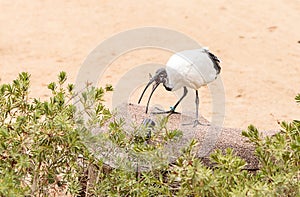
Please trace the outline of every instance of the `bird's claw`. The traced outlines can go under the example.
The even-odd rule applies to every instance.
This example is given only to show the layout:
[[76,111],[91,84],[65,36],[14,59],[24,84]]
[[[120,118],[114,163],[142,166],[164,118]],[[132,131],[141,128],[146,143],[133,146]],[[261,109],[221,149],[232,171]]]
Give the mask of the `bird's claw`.
[[[164,110],[157,107],[155,107],[155,109],[161,112],[166,112]],[[155,113],[154,111],[153,113]]]
[[197,119],[195,120],[194,121],[190,123],[187,123],[181,124],[185,126],[189,125],[193,125],[193,127],[195,127],[199,125],[204,126],[210,126],[210,124],[208,123],[202,123],[198,120]]
[[154,108],[159,111],[155,112],[152,112],[152,114],[179,114],[179,112],[175,112],[175,109],[171,107],[171,109],[167,111],[165,111],[157,107]]

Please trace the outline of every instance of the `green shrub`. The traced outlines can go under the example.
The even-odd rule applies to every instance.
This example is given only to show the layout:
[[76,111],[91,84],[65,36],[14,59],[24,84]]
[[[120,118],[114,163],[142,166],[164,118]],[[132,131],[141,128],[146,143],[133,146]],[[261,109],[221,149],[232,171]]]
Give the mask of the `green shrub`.
[[[84,171],[83,165],[79,165],[78,159],[83,157],[83,163],[90,159],[89,153],[82,142],[79,134],[80,130],[76,126],[76,120],[74,116],[75,108],[70,102],[74,96],[73,93],[73,85],[69,84],[65,88],[66,72],[60,72],[58,83],[51,83],[47,86],[52,92],[52,96],[47,102],[29,98],[29,90],[30,82],[28,73],[21,73],[17,79],[11,84],[4,84],[0,86],[0,158],[0,193],[2,196],[47,195],[56,190],[64,190],[67,185],[67,191],[74,193],[79,193],[80,189],[80,179],[81,175]],[[103,93],[103,89],[98,89],[94,91],[96,99],[101,100]],[[98,114],[105,114],[107,109],[98,106]]]
[[[281,122],[282,130],[273,136],[264,138],[254,126],[250,125],[247,130],[242,133],[249,141],[255,145],[255,154],[259,161],[260,169],[254,173],[245,170],[246,162],[242,159],[236,156],[233,149],[217,150],[210,155],[210,160],[215,166],[211,168],[204,165],[200,158],[196,157],[197,140],[192,140],[187,147],[181,150],[181,154],[173,164],[164,164],[157,168],[141,171],[128,170],[122,167],[114,168],[107,166],[104,159],[91,150],[96,143],[103,148],[109,142],[131,154],[143,154],[147,157],[153,157],[155,161],[161,159],[159,152],[164,145],[170,141],[179,139],[182,134],[179,130],[169,131],[166,126],[167,119],[162,117],[151,137],[151,143],[148,143],[149,138],[140,132],[139,126],[133,125],[132,132],[123,128],[124,120],[118,120],[103,104],[103,96],[106,91],[111,91],[112,87],[99,88],[89,87],[78,95],[74,93],[72,84],[66,85],[66,72],[61,72],[58,77],[58,82],[47,85],[53,95],[46,102],[35,98],[29,98],[30,77],[28,73],[22,73],[10,84],[4,84],[0,86],[0,196],[49,196],[67,194],[74,196],[264,196],[299,196],[300,192],[299,180],[300,176],[300,134],[300,121],[295,120],[291,123]],[[108,131],[97,135],[92,135],[90,129],[108,124]],[[76,102],[80,102],[84,108],[79,110],[75,106]],[[123,161],[122,165],[136,165],[136,163]],[[300,94],[295,99],[300,104]],[[87,122],[83,117],[88,117]]]

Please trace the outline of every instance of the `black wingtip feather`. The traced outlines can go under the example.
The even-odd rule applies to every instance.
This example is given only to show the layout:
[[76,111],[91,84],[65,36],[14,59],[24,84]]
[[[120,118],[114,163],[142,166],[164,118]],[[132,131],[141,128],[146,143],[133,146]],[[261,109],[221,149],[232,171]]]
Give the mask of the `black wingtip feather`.
[[204,51],[207,53],[209,57],[212,61],[214,65],[214,67],[217,72],[217,74],[219,74],[221,70],[221,68],[219,64],[221,62],[219,58],[218,60],[218,57],[214,55],[214,54],[207,50]]

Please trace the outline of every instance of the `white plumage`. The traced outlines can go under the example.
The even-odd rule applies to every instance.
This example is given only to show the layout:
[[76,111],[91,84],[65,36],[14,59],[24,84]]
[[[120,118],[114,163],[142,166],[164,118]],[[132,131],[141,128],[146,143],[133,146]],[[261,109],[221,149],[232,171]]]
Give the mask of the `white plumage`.
[[166,70],[169,80],[169,85],[172,86],[172,91],[175,91],[185,86],[197,90],[202,86],[207,84],[215,80],[217,75],[219,72],[214,68],[214,64],[211,59],[209,55],[208,50],[204,49],[198,49],[194,50],[188,50],[177,53],[171,56],[166,65]]
[[157,70],[155,75],[151,78],[149,82],[145,88],[138,102],[139,104],[147,88],[154,82],[153,88],[148,100],[146,110],[147,114],[149,103],[153,93],[160,83],[164,84],[165,89],[169,91],[175,91],[180,88],[184,88],[184,92],[182,96],[170,111],[158,112],[155,113],[168,113],[172,114],[175,110],[178,105],[181,101],[187,94],[187,87],[191,88],[196,90],[196,98],[195,102],[196,106],[196,119],[194,122],[194,126],[201,123],[198,120],[198,114],[199,102],[198,89],[202,86],[206,85],[216,79],[222,68],[219,66],[220,60],[208,50],[204,48],[199,49],[189,50],[179,52],[171,56],[166,65],[166,68],[162,68]]

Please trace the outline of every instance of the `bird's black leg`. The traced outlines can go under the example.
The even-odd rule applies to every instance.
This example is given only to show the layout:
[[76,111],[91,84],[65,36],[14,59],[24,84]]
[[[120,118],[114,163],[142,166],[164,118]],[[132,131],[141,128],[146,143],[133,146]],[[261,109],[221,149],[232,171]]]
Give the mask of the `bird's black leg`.
[[187,94],[188,92],[187,88],[185,86],[183,87],[184,91],[182,97],[179,99],[172,109],[174,112],[175,110],[179,104]]
[[185,125],[190,125],[192,124],[195,128],[197,125],[201,125],[208,126],[208,124],[204,124],[200,123],[199,118],[199,99],[198,90],[196,90],[196,96],[195,100],[196,108],[196,118],[192,123],[184,124]]
[[199,114],[198,116],[199,108],[199,101],[198,90],[196,90],[196,97],[195,101],[196,105],[196,118],[194,122],[194,127],[200,124],[201,125],[205,126],[209,126],[211,124],[205,124],[200,122],[199,119]]
[[196,107],[196,119],[197,121],[199,117],[198,112],[199,114],[199,99],[198,90],[196,90],[196,97],[195,101]]
[[176,113],[175,110],[179,104],[187,94],[188,92],[187,88],[185,86],[183,87],[184,91],[182,97],[180,98],[174,106],[174,108],[173,106],[170,110],[166,111],[157,112],[153,112],[153,114],[164,114],[168,113],[173,114],[171,113]]
[[195,100],[196,108],[196,119],[194,121],[194,127],[198,125],[199,124],[201,124],[199,120],[199,99],[198,90],[196,90],[196,96]]

